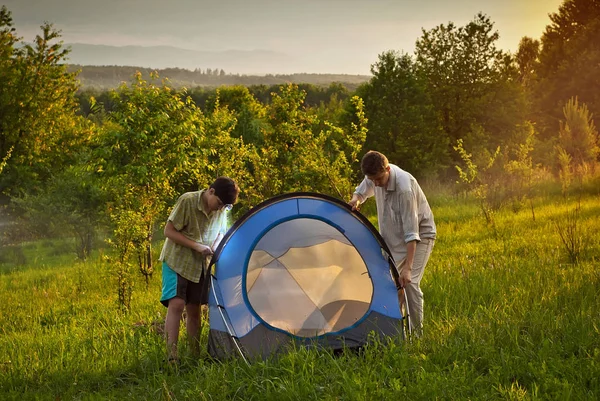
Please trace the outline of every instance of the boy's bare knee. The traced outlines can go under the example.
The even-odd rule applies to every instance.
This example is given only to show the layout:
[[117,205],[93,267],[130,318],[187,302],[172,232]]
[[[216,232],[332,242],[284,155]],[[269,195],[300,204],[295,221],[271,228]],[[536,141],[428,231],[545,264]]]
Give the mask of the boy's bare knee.
[[185,301],[181,298],[176,297],[169,300],[168,309],[168,311],[171,311],[175,313],[182,314],[184,310],[185,306]]

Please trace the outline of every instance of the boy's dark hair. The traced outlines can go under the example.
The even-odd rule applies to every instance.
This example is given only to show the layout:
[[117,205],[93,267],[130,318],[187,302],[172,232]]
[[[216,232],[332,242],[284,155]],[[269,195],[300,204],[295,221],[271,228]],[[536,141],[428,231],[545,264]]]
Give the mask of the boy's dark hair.
[[361,170],[364,175],[373,176],[377,175],[383,171],[388,165],[388,160],[386,156],[379,152],[370,150],[363,157],[361,161]]
[[218,177],[210,186],[210,188],[213,188],[217,197],[225,204],[235,204],[240,190],[238,186],[235,181],[228,177]]

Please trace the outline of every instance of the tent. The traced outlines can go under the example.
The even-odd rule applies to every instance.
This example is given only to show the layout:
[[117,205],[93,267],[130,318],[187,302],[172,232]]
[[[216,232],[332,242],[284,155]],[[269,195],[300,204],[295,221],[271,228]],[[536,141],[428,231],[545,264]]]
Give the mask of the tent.
[[250,210],[231,227],[216,250],[211,263],[214,267],[209,295],[209,354],[220,359],[239,354],[245,358],[263,358],[284,351],[293,343],[309,347],[322,347],[334,349],[359,347],[369,341],[369,333],[374,332],[380,337],[404,335],[409,326],[407,317],[401,313],[396,287],[397,273],[388,249],[378,232],[362,214],[355,212],[345,203],[335,198],[315,193],[292,193],[269,199]]

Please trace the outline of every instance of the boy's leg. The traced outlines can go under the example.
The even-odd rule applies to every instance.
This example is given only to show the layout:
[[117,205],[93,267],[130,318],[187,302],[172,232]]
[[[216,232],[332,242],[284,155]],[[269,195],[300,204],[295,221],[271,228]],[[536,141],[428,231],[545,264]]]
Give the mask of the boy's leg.
[[197,355],[199,354],[200,334],[200,304],[195,304],[189,303],[186,305],[187,317],[187,326],[186,324],[188,338],[190,343],[192,354]]
[[175,297],[169,300],[169,301],[165,323],[165,332],[167,347],[167,355],[170,360],[177,359],[177,348],[179,333],[180,322],[185,305],[185,301],[181,298]]

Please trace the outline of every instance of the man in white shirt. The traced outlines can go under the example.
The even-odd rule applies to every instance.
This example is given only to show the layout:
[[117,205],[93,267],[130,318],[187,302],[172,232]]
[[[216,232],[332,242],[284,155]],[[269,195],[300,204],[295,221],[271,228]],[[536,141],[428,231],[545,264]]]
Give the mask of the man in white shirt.
[[405,290],[409,308],[411,322],[417,336],[421,334],[423,320],[423,294],[419,285],[436,239],[436,228],[432,212],[423,191],[413,176],[395,165],[389,163],[385,155],[375,151],[368,151],[361,161],[361,170],[366,177],[356,189],[349,203],[355,211],[371,196],[375,196],[380,233],[391,251],[399,272],[400,284]]

